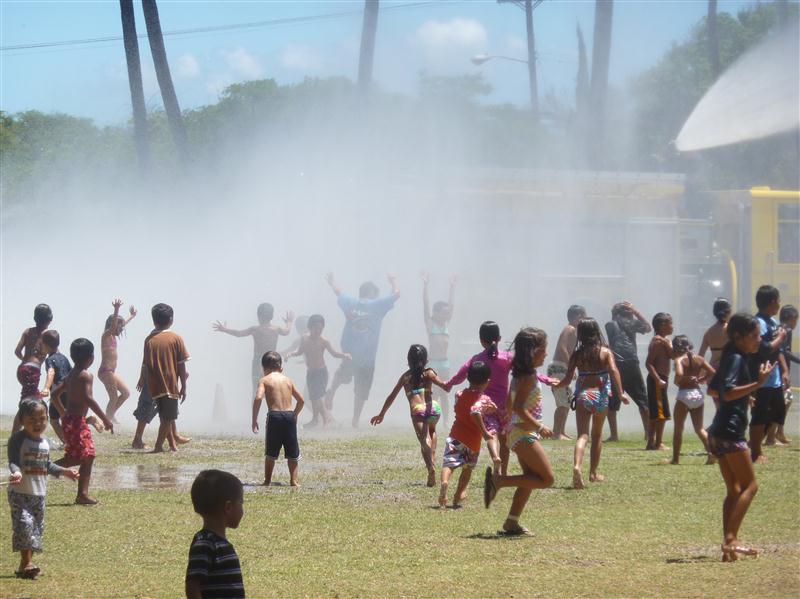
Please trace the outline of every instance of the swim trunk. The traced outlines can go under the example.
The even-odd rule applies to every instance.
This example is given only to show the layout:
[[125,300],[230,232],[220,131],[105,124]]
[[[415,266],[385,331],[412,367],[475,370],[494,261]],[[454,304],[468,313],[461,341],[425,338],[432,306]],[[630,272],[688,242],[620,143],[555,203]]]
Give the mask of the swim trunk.
[[92,435],[85,417],[67,413],[61,419],[61,423],[65,441],[65,457],[81,461],[85,459],[96,455],[95,447],[93,442]]
[[355,397],[364,401],[367,400],[373,383],[374,373],[374,364],[366,366],[362,365],[355,365],[352,360],[344,360],[337,370],[334,376],[337,381],[342,384],[348,384],[354,380],[354,393]]
[[41,396],[38,389],[41,376],[41,365],[34,364],[27,362],[18,366],[16,374],[17,379],[21,386],[21,390],[20,399],[33,398],[40,398]]
[[179,413],[179,401],[178,399],[162,396],[155,400],[160,420],[164,421],[167,420],[177,420]]
[[590,388],[579,391],[575,397],[576,406],[580,406],[584,409],[592,414],[601,414],[606,412],[609,408],[609,393],[604,389],[594,388]]
[[[573,390],[571,386],[565,387],[551,388],[553,395],[555,399],[556,407],[561,408],[569,408],[571,404],[573,394]],[[567,364],[559,361],[554,361],[547,367],[547,376],[559,380],[563,379],[567,372]]]
[[647,380],[647,391],[649,415],[651,421],[664,420],[670,420],[671,417],[667,393],[667,389],[658,384],[648,373]]
[[752,426],[776,424],[781,425],[785,424],[786,404],[782,387],[772,388],[766,388],[762,387],[755,392],[755,404],[752,409],[752,417],[751,424]]
[[158,408],[156,404],[153,400],[146,385],[145,384],[138,398],[137,406],[133,413],[134,416],[138,422],[150,423],[158,413]]
[[508,434],[507,444],[510,449],[512,449],[521,442],[534,443],[540,440],[540,435],[536,432],[523,429],[517,426],[513,426]]
[[323,399],[326,393],[329,375],[327,368],[321,368],[317,369],[307,369],[306,380],[308,396],[311,401],[314,401]]
[[8,499],[11,510],[12,528],[12,551],[31,550],[35,552],[41,552],[43,548],[44,520],[45,510],[45,496],[17,493],[9,488]]
[[414,405],[411,409],[411,413],[412,419],[416,421],[435,425],[439,420],[442,414],[440,403],[436,400],[432,400],[429,402],[421,403]]
[[[57,421],[60,419],[60,415],[54,404],[52,396],[50,399],[48,412],[51,420]],[[62,393],[60,399],[63,406],[66,409],[68,405],[67,401],[67,397],[65,393]]]
[[721,457],[725,455],[742,451],[750,451],[746,441],[734,441],[717,437],[710,436],[708,440],[709,448],[710,452],[717,457]]
[[267,414],[265,438],[265,456],[270,459],[275,460],[279,459],[281,447],[284,451],[284,457],[288,460],[296,461],[300,459],[300,453],[297,432],[296,418],[293,411],[271,411]]
[[478,413],[481,415],[484,425],[488,432],[494,436],[498,435],[502,429],[502,425],[496,405],[492,400],[487,397],[480,399],[474,403],[470,410],[470,414]]
[[442,466],[447,468],[454,469],[464,466],[471,468],[475,468],[477,464],[480,451],[475,452],[465,445],[456,439],[451,437],[447,437],[445,447]]
[[704,403],[704,395],[700,389],[679,389],[676,399],[679,402],[683,403],[688,409],[692,410],[703,407]]
[[[623,389],[637,406],[641,410],[645,410],[649,409],[648,397],[639,363],[638,361],[618,361],[616,364],[619,372]],[[609,407],[612,411],[619,411],[621,403],[620,398],[616,397],[616,393],[610,398]]]

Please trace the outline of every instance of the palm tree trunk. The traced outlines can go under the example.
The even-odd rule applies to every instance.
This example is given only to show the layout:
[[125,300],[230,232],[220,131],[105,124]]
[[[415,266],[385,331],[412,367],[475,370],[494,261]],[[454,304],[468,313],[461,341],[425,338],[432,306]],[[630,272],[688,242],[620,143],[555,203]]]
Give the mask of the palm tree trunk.
[[181,160],[188,161],[188,138],[172,80],[165,49],[156,0],[142,0],[142,4],[149,41],[155,69],[170,130],[177,150]]
[[595,13],[590,90],[591,112],[592,116],[589,127],[591,158],[595,168],[601,166],[602,158],[605,154],[605,110],[607,93],[612,31],[613,11],[613,0],[595,0]]
[[539,108],[538,97],[538,89],[536,59],[535,41],[533,23],[533,11],[532,0],[525,0],[528,63],[530,95],[531,110],[535,119],[538,119]]
[[133,0],[120,0],[120,6],[123,36],[132,106],[135,142],[140,170],[143,174],[149,170],[149,147],[147,125],[147,118],[143,90],[140,59],[133,4]]
[[361,41],[359,60],[358,79],[359,86],[363,93],[371,86],[372,78],[375,44],[379,10],[379,0],[365,0]]
[[708,5],[707,22],[708,42],[709,62],[711,66],[712,73],[714,80],[720,75],[720,65],[719,42],[717,24],[717,0],[709,0]]

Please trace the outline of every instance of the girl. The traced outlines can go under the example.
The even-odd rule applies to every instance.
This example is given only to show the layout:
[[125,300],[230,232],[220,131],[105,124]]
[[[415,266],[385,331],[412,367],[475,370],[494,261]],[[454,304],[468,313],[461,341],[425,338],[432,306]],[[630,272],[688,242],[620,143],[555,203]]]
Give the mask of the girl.
[[409,369],[401,375],[396,385],[387,398],[379,414],[373,417],[370,422],[374,426],[381,423],[400,390],[404,389],[408,399],[412,424],[420,444],[422,455],[428,472],[427,487],[433,487],[436,483],[435,469],[434,465],[437,441],[436,426],[441,415],[441,406],[432,396],[432,384],[445,390],[446,386],[438,377],[435,371],[427,366],[427,351],[424,346],[416,344],[410,347],[407,357]]
[[127,325],[138,314],[133,305],[129,307],[130,315],[126,320],[118,314],[123,302],[119,299],[115,299],[112,303],[115,312],[107,318],[104,331],[101,338],[101,364],[98,370],[98,377],[103,384],[109,396],[109,400],[105,411],[107,416],[113,423],[117,423],[115,413],[130,395],[130,390],[119,375],[115,372],[118,364],[117,339]]
[[759,321],[749,314],[739,313],[731,317],[727,326],[728,342],[722,352],[719,367],[709,386],[718,394],[719,408],[708,431],[709,450],[718,458],[721,473],[727,488],[727,494],[723,504],[723,541],[722,546],[723,562],[736,561],[739,553],[747,555],[757,555],[758,551],[741,544],[738,538],[738,531],[751,502],[758,489],[750,453],[745,437],[748,421],[748,404],[750,395],[763,385],[777,363],[764,362],[759,369],[757,381],[753,382],[748,366],[748,355],[757,352],[761,341]]
[[[592,318],[582,318],[577,325],[577,343],[569,361],[566,375],[555,387],[563,387],[568,385],[577,369],[578,375],[573,403],[576,414],[578,434],[574,451],[573,476],[573,486],[576,490],[585,488],[582,472],[582,464],[590,433],[591,421],[591,442],[589,482],[600,482],[605,478],[597,472],[602,449],[602,432],[609,405],[613,385],[614,393],[619,393],[622,388],[621,378],[612,352],[605,343],[598,322]],[[620,394],[620,401],[628,405],[629,401],[625,394]]]
[[[455,289],[457,282],[457,276],[453,275],[450,280],[448,302],[438,301],[433,304],[433,308],[431,311],[429,296],[429,290],[430,274],[423,272],[421,276],[423,283],[423,314],[430,350],[430,366],[435,369],[441,378],[446,379],[450,377],[450,364],[448,355],[449,345],[449,335],[448,324],[453,315]],[[449,420],[448,392],[438,389],[434,391],[434,395],[441,405],[445,425]]]
[[488,467],[485,474],[484,501],[487,509],[499,489],[505,487],[516,487],[510,510],[499,534],[510,536],[530,535],[530,531],[519,523],[519,518],[533,490],[552,487],[554,477],[547,455],[539,441],[540,437],[551,438],[553,432],[542,423],[541,384],[537,377],[536,368],[542,365],[546,356],[547,340],[545,331],[534,328],[524,328],[516,336],[513,343],[514,353],[512,368],[513,378],[507,403],[513,407],[510,431],[508,435],[508,445],[516,454],[523,472],[515,476],[493,473],[492,468]]
[[35,579],[41,572],[40,568],[32,563],[32,552],[41,552],[43,548],[45,501],[48,474],[59,477],[63,475],[73,480],[78,480],[78,471],[63,468],[50,461],[49,456],[50,447],[48,441],[42,436],[47,426],[47,408],[40,399],[23,399],[19,405],[19,413],[23,429],[11,435],[8,441],[9,469],[10,468],[8,500],[11,507],[13,551],[20,551],[20,564],[15,574],[18,578]]
[[[708,453],[708,436],[703,427],[703,417],[704,395],[700,389],[700,383],[711,379],[716,371],[703,357],[692,353],[693,346],[686,335],[678,335],[672,339],[673,353],[675,357],[675,384],[679,387],[674,410],[673,457],[670,463],[678,466],[682,441],[683,427],[687,413],[691,415],[693,426],[705,449]],[[714,464],[716,459],[709,453],[706,464]]]
[[715,324],[709,327],[704,334],[698,354],[701,358],[705,356],[707,350],[711,350],[710,364],[713,369],[718,368],[723,348],[728,341],[728,337],[726,331],[727,324],[732,312],[732,307],[729,301],[723,298],[717,298],[713,305],[713,313],[716,320]]
[[491,372],[491,378],[485,392],[498,408],[498,415],[501,425],[498,435],[500,445],[501,473],[506,475],[509,458],[509,449],[507,441],[507,434],[510,427],[511,407],[508,401],[509,375],[512,365],[513,354],[507,351],[499,350],[498,345],[501,339],[499,325],[492,321],[486,321],[479,328],[479,338],[484,351],[471,357],[446,384],[448,390],[454,385],[462,383],[466,378],[471,364],[476,361],[481,361],[489,365]]

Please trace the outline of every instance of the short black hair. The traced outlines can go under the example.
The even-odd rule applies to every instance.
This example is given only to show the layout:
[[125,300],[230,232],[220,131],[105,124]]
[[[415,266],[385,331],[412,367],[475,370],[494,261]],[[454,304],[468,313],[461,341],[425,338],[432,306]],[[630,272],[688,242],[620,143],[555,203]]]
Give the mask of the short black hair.
[[316,324],[320,324],[323,328],[325,325],[325,320],[323,316],[319,314],[313,314],[308,317],[306,325],[307,329]]
[[60,336],[57,330],[50,329],[44,332],[41,338],[43,343],[54,350],[58,349],[60,342]]
[[794,306],[790,304],[786,304],[781,308],[779,318],[781,322],[788,322],[788,321],[798,317],[798,309]]
[[32,397],[28,397],[20,401],[18,407],[20,420],[34,415],[34,413],[40,409],[44,410],[46,416],[47,414],[47,405],[40,399]]
[[85,363],[86,361],[94,356],[94,346],[91,341],[85,338],[78,338],[73,341],[70,346],[70,356],[73,362],[77,365]]
[[377,297],[379,293],[379,288],[374,282],[370,281],[365,281],[359,288],[359,298],[370,298]]
[[257,308],[257,317],[260,324],[265,324],[270,323],[274,316],[274,308],[272,304],[268,303],[261,303]]
[[47,326],[53,319],[53,314],[52,310],[48,304],[41,303],[35,307],[34,311],[33,318],[37,326],[40,327]]
[[194,480],[190,492],[192,502],[195,512],[205,517],[212,516],[220,512],[224,508],[226,501],[237,501],[243,497],[243,484],[236,476],[228,472],[214,469],[202,470]]
[[169,305],[164,303],[158,303],[152,307],[151,312],[152,319],[155,326],[161,328],[168,326],[171,322],[173,320],[174,314],[173,308]]
[[757,289],[755,299],[758,310],[763,310],[775,301],[780,300],[780,293],[778,289],[771,285],[763,285]]
[[488,364],[482,361],[473,361],[468,370],[467,379],[470,384],[481,385],[489,381],[491,374],[491,370]]
[[268,351],[263,354],[261,361],[262,368],[272,370],[277,370],[281,368],[282,364],[282,357],[278,352],[274,351]]
[[672,317],[669,313],[659,312],[653,316],[652,323],[653,330],[658,333],[659,329],[668,322],[672,321]]
[[568,322],[572,322],[586,316],[586,310],[584,306],[578,305],[571,305],[568,309],[567,314]]

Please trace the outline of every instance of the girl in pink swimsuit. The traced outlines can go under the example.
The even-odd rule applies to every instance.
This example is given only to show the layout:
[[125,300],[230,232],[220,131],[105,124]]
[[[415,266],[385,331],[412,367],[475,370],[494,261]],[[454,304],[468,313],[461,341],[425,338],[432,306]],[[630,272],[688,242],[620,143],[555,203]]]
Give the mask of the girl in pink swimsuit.
[[115,312],[107,318],[104,331],[101,337],[101,349],[102,355],[101,364],[98,370],[98,377],[103,384],[109,396],[109,400],[105,411],[107,416],[112,422],[117,423],[115,413],[130,395],[130,390],[120,376],[115,373],[118,364],[117,339],[129,322],[136,316],[137,312],[132,305],[129,309],[130,315],[126,320],[118,314],[122,304],[122,300],[116,299],[112,303]]

